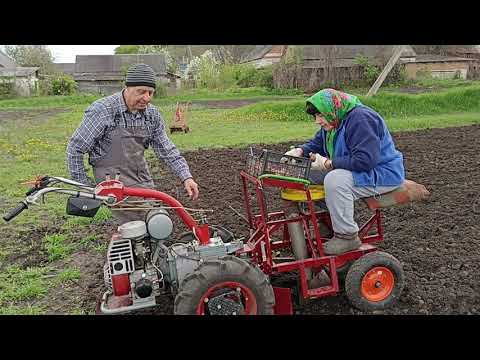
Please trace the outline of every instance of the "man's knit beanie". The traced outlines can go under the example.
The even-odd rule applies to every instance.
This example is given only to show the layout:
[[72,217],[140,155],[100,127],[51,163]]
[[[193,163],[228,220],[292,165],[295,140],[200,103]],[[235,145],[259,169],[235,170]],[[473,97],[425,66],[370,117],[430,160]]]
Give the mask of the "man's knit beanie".
[[146,64],[141,63],[139,64],[135,64],[130,67],[127,72],[126,79],[126,86],[146,86],[154,88],[156,87],[155,74],[153,70],[150,66]]

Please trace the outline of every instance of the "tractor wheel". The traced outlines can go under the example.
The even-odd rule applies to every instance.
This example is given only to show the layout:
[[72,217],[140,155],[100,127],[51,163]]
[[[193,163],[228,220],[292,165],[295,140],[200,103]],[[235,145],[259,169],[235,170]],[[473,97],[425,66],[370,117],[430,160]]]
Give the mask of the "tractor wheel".
[[353,263],[348,271],[345,281],[345,290],[348,298],[352,305],[361,310],[367,311],[380,310],[390,307],[397,301],[403,289],[404,283],[404,275],[402,267],[399,261],[391,255],[384,252],[376,251],[364,255]]
[[273,289],[267,276],[257,267],[235,256],[226,256],[217,260],[203,262],[195,271],[184,279],[174,302],[174,313],[180,315],[273,315],[275,300]]

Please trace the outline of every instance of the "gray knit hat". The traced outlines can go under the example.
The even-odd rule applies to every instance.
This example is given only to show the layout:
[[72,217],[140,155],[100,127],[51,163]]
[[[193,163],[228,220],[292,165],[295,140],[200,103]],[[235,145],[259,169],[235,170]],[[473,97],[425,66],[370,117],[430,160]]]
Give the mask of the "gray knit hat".
[[153,70],[148,64],[138,63],[140,64],[135,64],[130,67],[127,72],[126,79],[126,86],[146,86],[154,88],[156,87],[155,79],[155,75]]

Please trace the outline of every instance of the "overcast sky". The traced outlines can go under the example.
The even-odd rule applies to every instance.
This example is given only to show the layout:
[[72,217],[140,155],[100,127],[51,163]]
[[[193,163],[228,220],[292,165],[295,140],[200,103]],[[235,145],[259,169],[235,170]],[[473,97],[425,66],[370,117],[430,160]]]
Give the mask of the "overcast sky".
[[[54,63],[74,63],[76,55],[114,55],[114,49],[120,45],[47,45],[51,51],[54,58]],[[4,45],[0,45],[2,50]]]

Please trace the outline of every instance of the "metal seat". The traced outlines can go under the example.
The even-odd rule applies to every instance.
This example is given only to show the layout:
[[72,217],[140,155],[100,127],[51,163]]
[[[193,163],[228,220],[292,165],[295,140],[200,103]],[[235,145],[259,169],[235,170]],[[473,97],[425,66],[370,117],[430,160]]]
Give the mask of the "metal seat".
[[[282,189],[281,194],[282,199],[285,200],[297,202],[307,202],[307,195],[306,191],[302,190],[290,189]],[[309,189],[311,196],[311,200],[316,201],[321,200],[325,198],[324,185],[310,185],[308,189]]]

